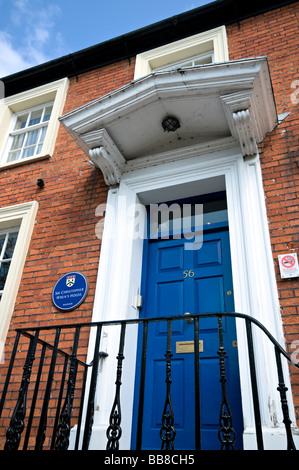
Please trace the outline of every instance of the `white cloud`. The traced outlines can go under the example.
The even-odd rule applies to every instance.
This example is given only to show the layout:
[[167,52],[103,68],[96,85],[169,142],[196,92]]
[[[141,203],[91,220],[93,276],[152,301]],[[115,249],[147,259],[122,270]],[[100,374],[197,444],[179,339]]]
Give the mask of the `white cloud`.
[[14,49],[10,36],[6,33],[0,31],[0,48],[1,52],[0,65],[0,78],[5,76],[16,72],[17,71],[28,68],[32,65],[23,57],[21,53]]
[[43,0],[13,0],[10,13],[10,21],[5,31],[0,31],[0,77],[2,77],[45,62],[56,57],[63,43],[61,34],[55,31],[55,26],[56,20],[61,16],[61,10],[60,6],[54,3],[48,3]]

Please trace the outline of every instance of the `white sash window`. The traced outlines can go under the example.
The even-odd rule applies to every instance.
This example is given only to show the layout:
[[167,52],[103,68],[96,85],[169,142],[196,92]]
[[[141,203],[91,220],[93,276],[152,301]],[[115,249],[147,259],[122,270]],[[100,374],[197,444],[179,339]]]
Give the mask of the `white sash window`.
[[183,67],[190,67],[198,65],[204,65],[214,63],[221,63],[229,60],[228,47],[225,25],[220,27],[197,34],[165,45],[157,48],[146,51],[137,55],[136,60],[135,73],[134,78],[137,79],[158,70],[170,70]]
[[47,103],[45,105],[28,109],[14,116],[13,123],[13,129],[9,136],[8,143],[8,153],[7,162],[24,159],[41,153],[53,107],[53,103]]
[[180,60],[172,63],[168,66],[164,66],[158,67],[152,70],[153,71],[164,70],[173,70],[184,67],[191,67],[199,65],[204,65],[214,63],[214,52],[213,50],[206,53],[199,54],[195,56],[191,57],[188,58],[184,60]]
[[0,170],[29,163],[35,161],[49,158],[53,155],[59,124],[58,118],[62,113],[69,82],[67,78],[44,85],[28,90],[12,96],[5,97],[0,102]]
[[18,227],[10,230],[4,231],[0,231],[0,302],[2,297],[8,273],[11,263],[16,243],[18,235]]

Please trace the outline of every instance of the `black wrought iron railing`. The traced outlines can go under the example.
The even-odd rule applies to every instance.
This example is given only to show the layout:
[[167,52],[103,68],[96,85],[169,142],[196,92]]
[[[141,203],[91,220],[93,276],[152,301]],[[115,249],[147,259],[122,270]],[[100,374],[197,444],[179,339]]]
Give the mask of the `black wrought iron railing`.
[[[171,340],[173,322],[186,317],[170,317],[65,325],[20,329],[16,329],[16,337],[10,357],[1,367],[0,372],[4,380],[0,408],[2,432],[5,450],[41,450],[45,449],[64,450],[69,448],[71,428],[76,430],[73,448],[87,450],[91,439],[95,410],[96,390],[108,385],[98,383],[99,372],[107,353],[100,351],[100,347],[104,328],[117,326],[121,329],[115,371],[111,379],[115,381],[115,395],[107,428],[107,450],[118,450],[122,433],[122,377],[124,360],[133,360],[124,356],[126,333],[129,326],[136,325],[142,329],[141,364],[136,432],[136,450],[142,449],[143,414],[146,405],[144,401],[148,335],[149,325],[154,322],[163,322],[167,324],[167,332],[165,340],[165,381],[164,385],[166,392],[164,406],[161,410],[161,427],[159,431],[161,449],[175,449],[176,442],[175,413],[172,403],[172,387],[177,386],[172,381],[171,371],[172,359]],[[221,384],[221,397],[219,409],[219,449],[234,449],[236,434],[234,427],[234,420],[226,391],[227,381],[225,362],[226,351],[223,341],[223,319],[228,316],[238,318],[245,322],[247,337],[247,346],[251,383],[251,393],[254,412],[256,441],[258,450],[264,449],[259,392],[256,369],[256,356],[253,337],[255,327],[272,343],[277,371],[277,391],[280,395],[281,407],[286,437],[286,449],[295,450],[284,376],[283,359],[299,367],[263,325],[248,315],[237,313],[210,313],[189,316],[193,319],[194,345],[194,391],[195,449],[201,450],[200,376],[201,377],[199,348],[200,322],[203,318],[212,317],[217,318],[218,334],[219,380]],[[86,353],[92,332],[94,341],[93,357],[90,363],[86,363]]]

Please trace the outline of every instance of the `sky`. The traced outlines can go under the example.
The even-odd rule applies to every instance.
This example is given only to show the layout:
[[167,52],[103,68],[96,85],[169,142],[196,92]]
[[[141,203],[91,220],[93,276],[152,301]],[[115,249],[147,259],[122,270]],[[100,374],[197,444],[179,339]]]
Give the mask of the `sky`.
[[198,7],[211,2],[213,0],[0,0],[0,78],[31,67],[105,41]]

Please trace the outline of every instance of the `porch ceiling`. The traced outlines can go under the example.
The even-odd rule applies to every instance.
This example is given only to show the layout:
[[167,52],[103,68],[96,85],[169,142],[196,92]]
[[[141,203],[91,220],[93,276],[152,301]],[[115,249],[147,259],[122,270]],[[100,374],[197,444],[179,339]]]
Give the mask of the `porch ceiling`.
[[[162,100],[157,94],[150,103],[143,104],[141,99],[138,108],[109,122],[100,122],[106,130],[126,160],[130,160],[166,151],[212,140],[230,135],[230,130],[219,99],[212,96],[205,97],[199,96],[189,96],[183,95],[176,98],[169,97]],[[162,122],[166,116],[174,116],[178,118],[181,127],[174,132],[163,131]]]
[[[199,144],[204,144],[231,136],[238,141],[244,156],[256,155],[257,145],[277,124],[277,118],[270,77],[266,58],[255,58],[245,60],[167,71],[155,72],[109,94],[99,98],[61,117],[60,121],[95,164],[103,171],[107,184],[115,184],[119,181],[127,162],[149,156]],[[166,116],[176,116],[181,126],[174,132],[163,131],[162,122]]]

